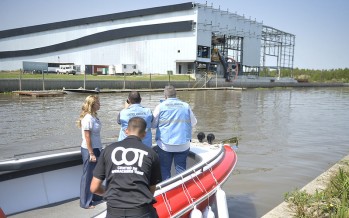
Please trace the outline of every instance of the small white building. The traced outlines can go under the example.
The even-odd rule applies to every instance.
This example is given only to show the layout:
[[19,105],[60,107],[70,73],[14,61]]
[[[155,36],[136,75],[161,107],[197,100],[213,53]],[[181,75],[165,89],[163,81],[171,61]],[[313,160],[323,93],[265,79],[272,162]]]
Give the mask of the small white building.
[[[81,66],[82,73],[93,65],[116,66],[123,64],[135,64],[141,74],[166,74],[170,72],[177,74],[196,73],[201,69],[210,70],[211,66],[223,65],[224,59],[233,59],[243,67],[260,67],[263,24],[230,12],[214,8],[210,6],[190,2],[186,3],[98,16],[39,25],[0,31],[0,70],[16,70],[23,67],[23,61],[51,63],[51,64],[70,63]],[[218,49],[223,59],[213,59],[211,53],[214,48]]]

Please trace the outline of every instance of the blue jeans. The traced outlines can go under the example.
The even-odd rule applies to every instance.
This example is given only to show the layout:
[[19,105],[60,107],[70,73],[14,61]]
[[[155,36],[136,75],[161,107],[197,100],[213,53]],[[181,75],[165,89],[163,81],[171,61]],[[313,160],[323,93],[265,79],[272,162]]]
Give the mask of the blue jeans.
[[186,170],[186,163],[187,157],[189,153],[189,149],[186,150],[182,152],[169,152],[165,151],[158,147],[157,151],[160,161],[160,165],[162,176],[163,181],[171,177],[171,170],[172,162],[174,162],[176,173],[176,174],[180,174],[182,172]]
[[[90,187],[93,175],[93,171],[95,167],[97,162],[90,162],[89,160],[90,156],[88,150],[89,149],[81,148],[81,152],[83,163],[83,173],[81,178],[80,191],[80,207],[84,208],[88,208],[91,204],[93,200],[94,196],[90,191]],[[100,150],[95,148],[93,151],[97,159],[97,161],[100,154]],[[101,200],[100,197],[99,200]]]

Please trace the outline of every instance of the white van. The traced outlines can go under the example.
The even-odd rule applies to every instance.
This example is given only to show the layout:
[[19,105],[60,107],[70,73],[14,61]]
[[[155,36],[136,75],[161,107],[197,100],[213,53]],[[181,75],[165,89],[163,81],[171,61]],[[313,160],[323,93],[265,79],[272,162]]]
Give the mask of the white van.
[[75,75],[76,74],[76,70],[74,66],[75,65],[61,65],[60,64],[59,69],[56,70],[57,74],[71,74]]

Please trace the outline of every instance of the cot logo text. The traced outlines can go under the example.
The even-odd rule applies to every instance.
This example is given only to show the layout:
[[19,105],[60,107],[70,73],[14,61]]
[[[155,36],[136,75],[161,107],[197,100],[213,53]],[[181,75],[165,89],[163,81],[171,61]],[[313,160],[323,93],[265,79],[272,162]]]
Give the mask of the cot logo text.
[[[112,162],[116,165],[119,166],[124,164],[128,166],[133,165],[138,162],[138,166],[141,167],[143,162],[143,159],[144,155],[148,155],[148,152],[147,152],[143,150],[132,148],[117,147],[112,151],[111,158]],[[121,152],[121,159],[119,160],[118,161],[116,155],[118,151]],[[127,158],[127,154],[132,151],[133,155],[129,155],[129,156],[133,156],[133,158],[129,160]],[[117,156],[120,157],[120,155]]]

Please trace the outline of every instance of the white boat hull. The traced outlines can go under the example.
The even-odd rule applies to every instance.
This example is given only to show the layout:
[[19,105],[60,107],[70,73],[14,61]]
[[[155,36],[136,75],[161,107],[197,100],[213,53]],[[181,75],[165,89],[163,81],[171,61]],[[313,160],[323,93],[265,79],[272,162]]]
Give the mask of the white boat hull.
[[[44,155],[39,157],[16,160],[12,160],[0,162],[0,205],[5,214],[9,215],[67,200],[79,197],[80,185],[80,181],[82,172],[81,157],[80,151],[74,151],[48,155]],[[215,194],[220,185],[224,183],[231,173],[235,165],[237,159],[235,154],[230,147],[218,146],[203,146],[192,145],[191,148],[190,158],[194,159],[196,163],[190,168],[181,174],[173,177],[157,185],[157,189],[155,195],[157,202],[155,206],[160,217],[188,217],[191,210],[196,206],[203,211],[208,204],[207,199]],[[193,202],[186,200],[186,196],[195,199]],[[105,211],[96,217],[105,217],[106,211]],[[226,172],[221,173],[222,170]]]

